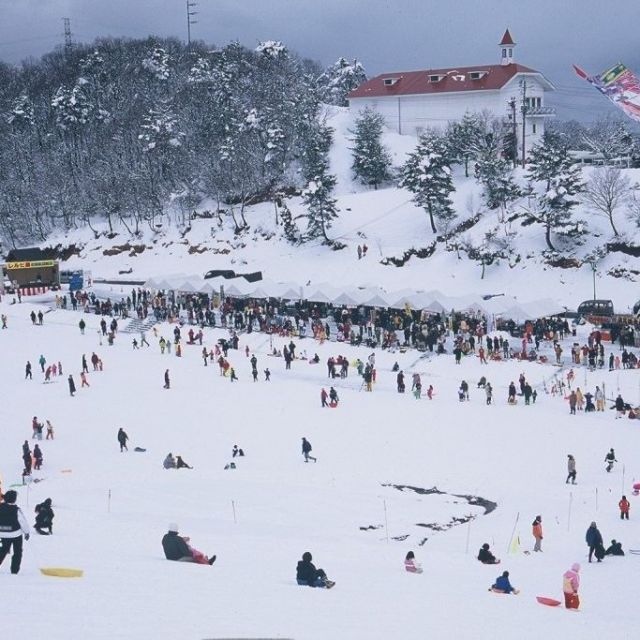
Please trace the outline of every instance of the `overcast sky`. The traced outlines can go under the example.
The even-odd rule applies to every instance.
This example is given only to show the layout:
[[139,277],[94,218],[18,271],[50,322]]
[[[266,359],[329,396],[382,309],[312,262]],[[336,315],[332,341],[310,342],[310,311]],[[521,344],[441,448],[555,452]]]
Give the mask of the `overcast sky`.
[[[633,0],[198,0],[198,23],[192,27],[193,37],[218,46],[234,39],[251,48],[261,40],[274,39],[282,41],[290,48],[327,66],[340,56],[359,59],[370,76],[386,71],[485,64],[499,61],[497,44],[507,26],[516,40],[516,60],[543,72],[559,89],[549,101],[557,106],[562,117],[589,121],[613,111],[606,99],[573,74],[570,63],[577,63],[593,74],[621,61],[640,72],[637,31],[640,23],[640,2]],[[63,17],[70,17],[74,40],[88,42],[101,35],[139,37],[151,34],[176,36],[186,39],[186,0],[0,0],[0,60],[17,64],[27,56],[39,56],[63,41]]]

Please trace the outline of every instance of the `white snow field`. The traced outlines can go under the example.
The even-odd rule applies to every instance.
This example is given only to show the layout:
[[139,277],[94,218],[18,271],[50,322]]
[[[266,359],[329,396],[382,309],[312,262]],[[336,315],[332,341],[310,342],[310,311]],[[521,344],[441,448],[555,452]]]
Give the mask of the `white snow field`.
[[[337,409],[320,408],[320,389],[329,385],[325,363],[330,355],[367,358],[369,349],[297,339],[298,348],[321,357],[317,366],[298,359],[287,372],[282,359],[269,356],[270,340],[264,333],[241,335],[240,350],[229,354],[240,381],[220,377],[217,365],[203,366],[199,347],[185,345],[183,358],[161,354],[152,332],[148,332],[151,347],[133,351],[132,334],[120,333],[113,347],[98,345],[98,316],[58,310],[47,312],[43,326],[32,326],[28,315],[35,304],[10,305],[3,301],[0,312],[8,314],[8,329],[0,331],[1,444],[0,463],[4,490],[21,479],[21,442],[31,438],[31,417],[53,421],[56,440],[41,442],[45,465],[28,487],[19,488],[18,502],[32,523],[34,504],[51,496],[56,515],[52,537],[34,535],[26,544],[21,574],[10,574],[7,559],[0,569],[0,637],[61,639],[278,638],[456,638],[460,639],[531,638],[638,638],[639,556],[631,555],[588,565],[584,533],[595,519],[607,544],[614,537],[626,548],[640,548],[639,504],[630,487],[640,475],[640,422],[615,418],[615,411],[570,416],[567,402],[544,392],[553,376],[567,373],[549,365],[514,362],[482,364],[471,355],[457,367],[451,355],[418,359],[420,354],[376,352],[377,380],[373,393],[363,391],[353,366],[347,379],[334,381],[341,400]],[[170,522],[176,522],[198,549],[219,556],[213,567],[165,561],[160,542]],[[574,382],[584,390],[605,382],[609,398],[620,391],[629,403],[639,402],[638,370],[590,373],[579,368]],[[561,599],[562,574],[575,561],[582,563],[581,610],[577,613],[536,603],[538,594]],[[306,550],[337,584],[332,591],[296,586],[295,564]],[[420,371],[424,390],[433,383],[435,399],[397,394],[391,368],[396,359],[407,375]],[[539,393],[536,405],[507,406],[506,388],[523,371]],[[89,373],[90,388],[80,388],[80,358],[95,351],[104,360],[104,372]],[[486,590],[505,568],[521,592],[518,596],[495,595]],[[44,385],[37,359],[63,363],[64,376]],[[40,575],[40,567],[70,567],[85,570],[82,579],[64,579]],[[544,521],[543,553],[532,554],[531,522],[538,513]],[[487,541],[503,564],[485,567],[476,560],[477,549]],[[162,460],[168,452],[182,455],[194,470],[163,470]],[[423,575],[406,574],[402,559],[412,549],[425,569]],[[495,386],[495,406],[488,406],[476,384],[482,374]],[[577,458],[578,486],[565,485],[567,453]],[[453,494],[478,496],[498,504],[491,514]],[[623,492],[632,500],[631,521],[620,522],[617,504]],[[299,447],[302,435],[310,440],[318,462],[305,464]],[[446,524],[472,514],[472,522],[436,532],[419,524]],[[236,443],[246,451],[235,470],[223,470]],[[257,356],[260,382],[252,383],[245,345]],[[129,452],[120,453],[115,435],[120,426],[130,434]],[[388,484],[440,489],[445,495],[420,495]],[[619,461],[610,475],[604,471],[603,457],[614,446]],[[462,378],[471,384],[471,401],[459,403],[456,391]],[[205,344],[211,348],[223,330],[205,330]],[[65,376],[73,372],[78,392],[70,398]],[[508,553],[513,527],[522,544],[515,553]],[[25,361],[33,363],[34,380],[24,380]],[[172,389],[163,390],[163,373],[169,368]],[[77,327],[80,316],[89,324],[83,337]],[[172,327],[160,324],[158,332],[169,338]],[[268,365],[273,380],[264,383],[262,372]],[[281,348],[285,341],[274,337],[273,345]]]

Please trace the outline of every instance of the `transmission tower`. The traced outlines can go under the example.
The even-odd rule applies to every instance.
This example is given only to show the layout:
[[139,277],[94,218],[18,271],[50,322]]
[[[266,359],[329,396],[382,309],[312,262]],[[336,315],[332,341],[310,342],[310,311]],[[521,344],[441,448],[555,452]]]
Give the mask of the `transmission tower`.
[[191,26],[198,23],[193,18],[193,16],[197,15],[198,12],[193,10],[197,5],[197,1],[196,3],[195,0],[186,0],[186,7],[187,29],[187,36],[188,34],[187,42],[189,47],[191,44]]
[[65,54],[68,55],[70,54],[73,47],[71,27],[70,24],[70,18],[62,18],[64,25],[64,44]]

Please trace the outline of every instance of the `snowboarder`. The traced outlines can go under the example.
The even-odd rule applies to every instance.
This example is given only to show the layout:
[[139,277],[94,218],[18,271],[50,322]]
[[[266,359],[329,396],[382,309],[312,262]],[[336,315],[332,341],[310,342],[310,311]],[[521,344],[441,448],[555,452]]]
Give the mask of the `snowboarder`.
[[334,586],[335,582],[329,580],[323,569],[316,569],[312,562],[312,554],[309,552],[305,552],[302,557],[302,561],[298,561],[296,572],[296,576],[297,584],[301,586],[306,586],[322,588],[330,588]]
[[577,484],[575,483],[577,473],[576,468],[576,462],[574,456],[568,453],[567,468],[568,474],[566,480],[567,485],[570,479],[572,484]]
[[162,537],[162,546],[167,560],[212,565],[215,561],[217,556],[213,555],[209,558],[204,554],[189,545],[190,537],[183,537],[178,535],[178,525],[172,522],[168,527],[168,532]]
[[302,454],[304,455],[305,463],[307,463],[310,459],[317,463],[317,459],[309,454],[312,450],[312,446],[310,442],[304,437],[302,439]]
[[613,468],[614,462],[618,462],[615,456],[615,453],[613,448],[611,448],[609,452],[606,455],[604,460],[607,464],[606,471],[610,473]]
[[71,374],[68,377],[68,383],[70,395],[73,397],[76,391],[76,388],[75,383]]
[[535,540],[533,552],[542,552],[541,544],[542,545],[543,534],[541,522],[541,516],[537,515],[534,520],[532,524],[532,534]]
[[117,439],[120,446],[120,452],[128,451],[127,442],[129,438],[127,433],[122,429],[124,428],[119,428],[117,435]]
[[578,609],[580,603],[578,593],[580,582],[579,571],[580,573],[580,564],[574,563],[563,575],[563,591],[565,602],[565,607],[568,609]]
[[52,507],[52,502],[51,498],[47,498],[41,503],[36,505],[35,510],[36,515],[34,528],[36,532],[42,535],[52,535],[52,522],[55,516]]
[[23,535],[25,540],[29,540],[30,534],[29,526],[21,510],[15,503],[17,499],[17,492],[13,490],[8,490],[4,496],[4,500],[0,505],[0,566],[10,551],[12,551],[11,568],[11,574],[18,574],[21,564],[23,545]]

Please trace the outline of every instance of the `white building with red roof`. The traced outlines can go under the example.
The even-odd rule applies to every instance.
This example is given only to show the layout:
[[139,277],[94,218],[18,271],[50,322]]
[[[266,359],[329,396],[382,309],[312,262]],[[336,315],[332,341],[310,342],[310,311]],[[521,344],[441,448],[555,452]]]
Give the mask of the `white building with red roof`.
[[545,93],[555,89],[541,72],[517,63],[514,56],[515,42],[507,28],[499,45],[500,64],[385,73],[368,80],[348,95],[350,109],[356,113],[368,106],[383,116],[388,127],[402,134],[418,135],[426,129],[445,127],[448,123],[461,120],[466,113],[488,112],[515,125],[521,154],[523,131],[527,150],[541,139],[547,118],[554,115],[553,108],[545,106]]

